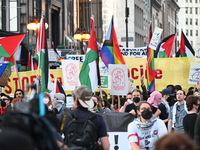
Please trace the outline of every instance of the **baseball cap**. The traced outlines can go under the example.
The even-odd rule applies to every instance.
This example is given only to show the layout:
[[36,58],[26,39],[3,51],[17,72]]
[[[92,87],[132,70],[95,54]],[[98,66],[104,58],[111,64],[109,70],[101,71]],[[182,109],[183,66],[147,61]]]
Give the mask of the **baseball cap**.
[[92,99],[91,100],[92,96],[92,91],[86,86],[83,85],[76,87],[74,93],[76,98],[78,98],[78,100],[81,106],[85,108],[92,108],[94,107],[94,103]]
[[172,92],[171,94],[171,89],[170,91],[167,87],[166,89],[163,89],[161,93],[163,94],[161,95],[169,95],[173,96]]

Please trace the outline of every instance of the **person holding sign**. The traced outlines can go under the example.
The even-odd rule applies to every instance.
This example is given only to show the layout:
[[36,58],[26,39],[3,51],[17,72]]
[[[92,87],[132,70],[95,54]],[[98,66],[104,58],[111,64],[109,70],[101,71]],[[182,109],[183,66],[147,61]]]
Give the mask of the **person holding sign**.
[[167,130],[167,129],[163,121],[152,115],[152,107],[149,103],[145,101],[141,101],[138,106],[137,108],[138,118],[135,118],[133,122],[129,123],[128,128],[128,139],[133,150],[154,150],[154,146],[156,141],[160,138],[168,133]]

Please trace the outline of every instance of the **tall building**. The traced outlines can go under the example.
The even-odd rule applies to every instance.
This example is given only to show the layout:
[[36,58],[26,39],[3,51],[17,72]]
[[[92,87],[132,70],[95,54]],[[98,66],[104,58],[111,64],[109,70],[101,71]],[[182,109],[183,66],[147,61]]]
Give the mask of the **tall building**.
[[198,0],[177,0],[178,5],[180,6],[180,10],[178,14],[178,29],[179,33],[178,40],[180,43],[180,38],[181,30],[183,30],[183,31],[194,50],[197,50],[199,47],[200,41],[199,43],[200,35],[200,21],[199,17],[200,13],[200,1]]

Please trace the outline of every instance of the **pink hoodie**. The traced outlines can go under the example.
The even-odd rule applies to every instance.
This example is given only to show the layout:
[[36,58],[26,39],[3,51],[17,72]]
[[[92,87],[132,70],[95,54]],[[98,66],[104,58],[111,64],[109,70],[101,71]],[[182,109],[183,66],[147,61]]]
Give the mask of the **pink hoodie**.
[[158,107],[162,101],[162,94],[160,92],[156,91],[155,91],[151,93],[150,96],[147,101],[149,103],[153,106]]

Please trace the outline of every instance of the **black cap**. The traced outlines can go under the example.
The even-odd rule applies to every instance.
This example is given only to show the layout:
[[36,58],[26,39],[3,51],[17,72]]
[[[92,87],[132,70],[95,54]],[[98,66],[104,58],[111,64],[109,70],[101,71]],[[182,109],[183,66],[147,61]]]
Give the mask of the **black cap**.
[[11,99],[12,98],[4,93],[1,93],[0,95],[1,97],[3,96],[7,97],[10,101]]
[[173,96],[172,91],[171,93],[171,89],[170,91],[167,87],[166,89],[163,89],[161,93],[163,94],[161,95],[169,95]]

